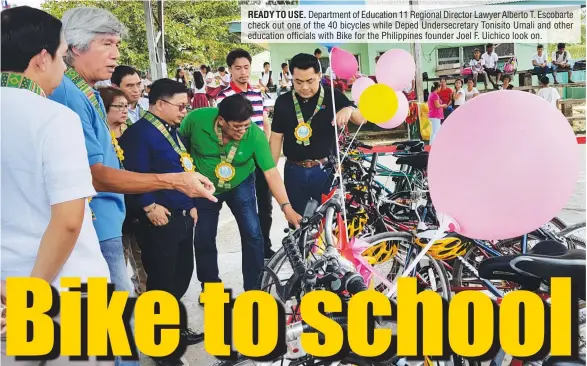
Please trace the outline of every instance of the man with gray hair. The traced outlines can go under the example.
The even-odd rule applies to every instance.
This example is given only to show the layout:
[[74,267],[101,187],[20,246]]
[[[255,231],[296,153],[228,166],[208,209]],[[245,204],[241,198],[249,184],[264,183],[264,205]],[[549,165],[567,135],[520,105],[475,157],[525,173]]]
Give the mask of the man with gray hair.
[[[96,8],[75,8],[65,12],[62,19],[64,36],[68,47],[65,59],[68,68],[60,85],[49,98],[67,106],[80,116],[84,133],[86,148],[94,185],[98,195],[91,200],[90,205],[95,216],[94,225],[100,241],[101,250],[109,267],[111,279],[117,290],[134,294],[124,259],[122,240],[122,226],[125,216],[124,194],[140,194],[163,190],[178,190],[191,197],[204,197],[216,202],[213,185],[206,177],[194,172],[194,165],[186,165],[185,172],[165,174],[149,174],[137,173],[124,170],[124,152],[109,130],[104,106],[98,91],[94,89],[96,82],[110,79],[120,57],[119,45],[126,32],[124,25],[113,15],[107,11]],[[186,344],[193,344],[201,340],[201,336],[195,334],[188,330],[182,334]]]

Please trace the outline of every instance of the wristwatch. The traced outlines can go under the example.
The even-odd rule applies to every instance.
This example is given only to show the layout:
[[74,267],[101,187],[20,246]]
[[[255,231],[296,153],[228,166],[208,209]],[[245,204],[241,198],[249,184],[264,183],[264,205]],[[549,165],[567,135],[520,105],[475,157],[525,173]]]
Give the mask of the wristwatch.
[[289,202],[285,202],[285,203],[280,204],[280,207],[282,211],[283,211],[286,206],[291,205]]

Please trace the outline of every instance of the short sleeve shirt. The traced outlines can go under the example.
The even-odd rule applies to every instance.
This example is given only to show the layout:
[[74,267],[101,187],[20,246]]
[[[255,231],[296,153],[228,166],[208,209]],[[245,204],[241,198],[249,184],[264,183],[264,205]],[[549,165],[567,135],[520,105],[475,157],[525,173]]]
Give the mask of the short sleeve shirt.
[[[331,88],[323,86],[324,90],[324,98],[322,107],[316,115],[311,120],[312,135],[310,138],[310,145],[306,146],[302,144],[298,144],[294,132],[298,124],[292,96],[293,90],[285,93],[278,97],[275,103],[273,120],[272,125],[272,131],[283,134],[283,152],[287,159],[294,161],[321,159],[332,155],[335,147],[335,129],[332,123],[335,118],[335,113],[346,107],[351,106],[352,102],[343,94],[335,89],[334,96],[335,106],[332,105],[332,95]],[[308,120],[314,112],[319,98],[319,92],[307,101],[297,95],[304,121]]]
[[[81,120],[84,135],[88,161],[90,166],[100,163],[111,168],[120,169],[120,164],[111,141],[111,137],[106,123],[100,116],[90,101],[84,94],[69,78],[64,76],[62,82],[48,98],[66,106],[77,114]],[[90,205],[96,217],[93,222],[100,241],[122,237],[122,225],[126,214],[123,194],[100,192],[91,200]],[[102,112],[106,115],[104,106],[98,92],[94,90],[97,99]]]
[[532,60],[539,64],[547,63],[548,59],[548,56],[545,54],[547,53],[541,53],[543,54],[539,56],[538,53],[536,53],[532,56]]
[[428,107],[429,111],[428,116],[430,118],[440,119],[444,119],[444,115],[443,110],[442,108],[436,108],[435,106],[435,102],[437,99],[441,105],[443,103],[442,102],[437,92],[433,92],[429,95],[428,102]]
[[[221,152],[218,138],[215,129],[215,123],[218,116],[218,108],[200,108],[189,113],[181,123],[180,134],[188,140],[190,153],[194,160],[196,171],[210,179],[216,186],[215,195],[227,192],[226,188],[218,187],[218,179],[215,173],[215,168],[221,161]],[[232,188],[236,187],[255,171],[255,161],[262,171],[267,171],[275,167],[267,139],[262,130],[251,125],[241,140],[232,164],[235,169],[235,176],[230,182]],[[226,157],[235,142],[231,141],[223,147]]]
[[493,51],[490,55],[487,52],[483,54],[481,58],[484,60],[485,67],[489,69],[494,69],[497,67],[498,59],[499,61],[498,55],[494,52]]
[[[1,276],[3,281],[8,277],[28,277],[33,269],[42,238],[51,218],[51,205],[87,198],[95,195],[84,142],[84,137],[79,117],[66,107],[26,90],[2,87],[1,109],[2,129],[0,151],[2,183],[1,188],[1,261]],[[80,277],[84,283],[91,277],[109,278],[108,266],[101,252],[97,235],[92,223],[92,215],[86,200],[81,229],[71,254],[51,284],[60,290],[60,277]]]
[[442,102],[442,104],[450,104],[450,103],[452,99],[453,90],[452,89],[447,87],[446,89],[440,89],[440,87],[437,91],[437,93],[440,98]]
[[217,95],[216,99],[216,103],[220,104],[224,98],[237,94],[237,93],[242,95],[248,99],[251,103],[253,107],[254,114],[251,118],[252,122],[262,129],[263,129],[263,97],[261,91],[249,84],[246,91],[241,90],[234,82],[230,82],[229,86],[223,90]]

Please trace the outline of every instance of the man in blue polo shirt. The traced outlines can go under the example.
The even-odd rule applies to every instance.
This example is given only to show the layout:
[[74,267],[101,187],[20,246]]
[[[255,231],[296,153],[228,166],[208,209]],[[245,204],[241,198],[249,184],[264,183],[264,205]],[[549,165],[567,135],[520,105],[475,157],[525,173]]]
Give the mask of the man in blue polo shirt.
[[[179,302],[188,289],[194,268],[193,230],[197,214],[194,199],[181,192],[170,190],[161,190],[153,192],[127,196],[129,205],[136,209],[139,222],[138,243],[141,249],[141,256],[147,276],[146,291],[161,290],[172,294]],[[125,152],[125,166],[128,170],[140,173],[148,173],[181,172],[193,169],[194,165],[192,159],[178,135],[178,127],[187,111],[188,99],[185,85],[170,79],[159,79],[153,83],[149,97],[149,111],[126,131],[120,139],[120,143]],[[185,327],[183,331],[189,343],[194,343],[204,338]],[[182,363],[177,355],[173,355],[157,361],[164,361],[166,366]]]

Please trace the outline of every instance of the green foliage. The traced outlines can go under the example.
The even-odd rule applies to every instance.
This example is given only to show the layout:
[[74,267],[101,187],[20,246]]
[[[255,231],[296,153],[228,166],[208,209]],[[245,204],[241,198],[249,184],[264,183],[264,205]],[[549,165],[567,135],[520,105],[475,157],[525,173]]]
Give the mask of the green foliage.
[[[196,65],[205,64],[209,65],[213,68],[224,65],[226,56],[233,48],[243,48],[254,54],[262,51],[261,47],[250,44],[241,44],[239,36],[228,32],[228,22],[240,19],[240,10],[237,1],[213,1],[200,0],[196,1],[164,1],[164,39],[168,69],[172,72],[176,66],[186,64]],[[84,0],[48,0],[41,5],[42,9],[61,19],[66,10],[77,7],[98,7],[109,11],[125,24],[128,30],[128,36],[122,41],[120,63],[131,65],[141,70],[149,69],[148,45],[147,41],[144,8],[142,1]],[[158,4],[153,0],[153,7],[156,18]]]

